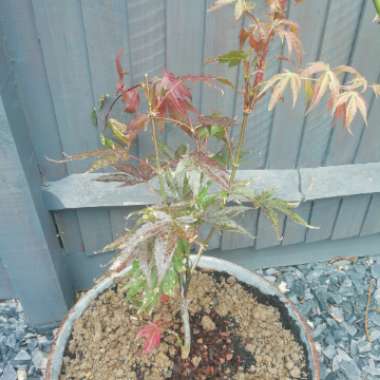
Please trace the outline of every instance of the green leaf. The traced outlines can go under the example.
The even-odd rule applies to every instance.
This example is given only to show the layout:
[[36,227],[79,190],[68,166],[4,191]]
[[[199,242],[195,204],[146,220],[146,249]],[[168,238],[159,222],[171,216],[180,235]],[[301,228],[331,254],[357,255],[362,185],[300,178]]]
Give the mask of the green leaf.
[[234,50],[222,55],[221,55],[216,58],[219,63],[223,63],[228,64],[229,67],[231,67],[239,65],[241,61],[246,60],[248,57],[247,53],[242,50]]
[[95,107],[93,107],[91,114],[92,125],[93,124],[96,128],[98,125],[97,112]]
[[201,140],[205,140],[209,137],[210,133],[209,132],[209,128],[207,127],[202,127],[197,129],[198,136]]
[[105,104],[109,97],[109,95],[108,94],[101,96],[99,99],[99,110],[102,110],[103,109]]
[[170,296],[174,296],[175,294],[175,290],[177,286],[178,282],[178,277],[175,269],[173,265],[171,267],[166,274],[161,284],[161,292]]
[[102,134],[100,134],[100,141],[102,145],[108,148],[113,149],[115,148],[115,144],[112,139],[107,138],[107,137]]
[[111,130],[114,137],[121,142],[128,145],[130,141],[129,141],[127,136],[123,133],[126,129],[128,127],[124,124],[112,118],[108,120],[108,124],[107,125]]
[[374,5],[376,9],[376,11],[379,17],[380,15],[380,0],[373,0]]
[[188,150],[187,146],[185,144],[181,144],[176,150],[174,154],[175,158],[178,159],[182,158],[187,152]]
[[209,190],[209,186],[204,186],[197,195],[196,200],[197,205],[202,209],[205,209],[216,201],[217,197],[214,193],[214,195],[210,195],[208,192]]
[[226,78],[222,77],[217,77],[216,80],[220,83],[224,85],[226,85],[232,88],[235,88],[234,84]]
[[172,149],[166,144],[161,141],[159,141],[158,144],[160,152],[164,156],[170,160],[171,160],[175,157],[174,156]]
[[230,164],[230,160],[228,151],[226,146],[222,146],[224,147],[218,152],[212,156],[212,160],[213,159],[218,162],[218,163],[224,167]]
[[225,138],[225,130],[222,126],[218,125],[212,125],[210,129],[210,135],[214,137],[221,140]]

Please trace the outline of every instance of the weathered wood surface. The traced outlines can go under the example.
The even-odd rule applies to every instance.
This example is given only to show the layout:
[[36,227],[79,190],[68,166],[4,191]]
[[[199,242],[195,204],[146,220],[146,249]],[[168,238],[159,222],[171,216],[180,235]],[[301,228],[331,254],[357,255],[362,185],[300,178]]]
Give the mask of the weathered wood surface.
[[[5,103],[9,118],[13,125],[18,125],[11,132],[2,102],[0,97],[0,160],[1,164],[0,177],[0,195],[1,203],[0,226],[0,251],[2,267],[6,269],[8,275],[0,281],[0,285],[10,289],[9,280],[13,289],[12,296],[19,298],[22,304],[29,323],[33,326],[37,327],[58,322],[63,318],[74,298],[74,294],[70,277],[63,259],[61,247],[59,246],[51,216],[46,209],[41,196],[40,185],[40,179],[34,153],[31,149],[28,133],[25,127],[27,122],[21,109],[17,106],[19,102]],[[0,75],[0,87],[5,94],[13,94],[12,99],[16,99],[17,95],[14,81]],[[5,57],[0,47],[0,60]],[[8,72],[12,79],[12,71]]]
[[[370,163],[366,164],[347,165],[315,168],[311,169],[275,170],[242,170],[238,172],[237,180],[249,181],[247,186],[258,193],[267,190],[272,190],[274,196],[288,201],[297,202],[376,193],[380,193],[380,163]],[[122,186],[118,183],[102,182],[97,180],[103,174],[86,173],[84,174],[72,174],[60,180],[46,183],[42,187],[46,205],[51,210],[56,210],[105,207],[140,206],[157,203],[160,199],[155,190],[158,186],[155,179],[148,184],[139,184],[131,186]]]
[[[97,183],[88,181],[78,185],[77,173],[82,172],[87,163],[52,164],[45,157],[60,158],[62,151],[74,153],[98,147],[98,130],[91,125],[89,112],[100,95],[114,92],[116,78],[114,58],[119,48],[124,49],[124,63],[130,74],[127,79],[129,85],[142,79],[145,73],[159,74],[165,67],[179,73],[218,73],[236,82],[241,68],[229,70],[224,66],[204,66],[205,59],[237,46],[234,34],[239,25],[233,23],[232,10],[227,8],[216,13],[205,13],[211,0],[143,0],[65,1],[41,0],[19,1],[5,0],[0,2],[1,43],[6,42],[6,52],[17,82],[17,99],[5,99],[16,103],[28,121],[26,125],[40,174],[49,187],[43,190],[49,208],[60,211],[54,212],[55,221],[66,252],[89,252],[121,233],[120,223],[129,208],[119,208],[124,202],[138,207],[152,201],[152,193],[139,188],[148,197],[143,201],[143,193],[130,195],[127,189],[119,189],[109,184],[101,184],[118,194],[112,201],[101,189],[97,200],[94,189],[99,189]],[[380,104],[369,95],[369,125],[366,129],[358,117],[354,122],[353,137],[337,125],[334,129],[330,116],[322,106],[308,116],[304,116],[304,100],[302,96],[293,110],[285,100],[272,114],[267,111],[268,99],[264,100],[250,117],[245,158],[241,169],[302,170],[297,174],[304,182],[299,185],[307,202],[300,206],[299,211],[313,225],[320,226],[320,230],[306,230],[283,218],[283,240],[278,241],[265,217],[255,210],[240,221],[257,237],[254,242],[228,233],[218,236],[213,244],[224,249],[251,247],[258,249],[380,233],[380,218],[376,217],[380,202],[376,181],[369,182],[373,168],[367,167],[369,172],[353,171],[344,179],[344,174],[336,178],[330,166],[380,162],[379,137]],[[306,55],[305,62],[322,59],[333,65],[352,64],[372,81],[380,81],[378,26],[372,22],[374,11],[370,0],[319,0],[290,5],[289,16],[299,22]],[[227,89],[223,97],[206,86],[194,85],[194,102],[203,112],[216,110],[241,119],[241,98]],[[279,62],[276,58],[285,52],[279,40],[271,51],[268,72],[272,74],[288,67],[285,62]],[[162,137],[173,147],[183,142],[183,136],[169,127]],[[150,136],[146,134],[139,141],[135,153],[145,154],[151,150]],[[284,192],[287,199],[298,199],[299,188],[293,188]],[[58,184],[65,185],[67,194],[61,195]],[[264,1],[259,1],[257,11],[262,14]],[[3,76],[8,76],[4,65],[0,65]],[[355,180],[345,186],[351,174]],[[236,138],[236,130],[231,130],[232,137]],[[312,173],[307,168],[319,168]],[[279,189],[286,185],[276,183]],[[320,169],[326,178],[318,174]],[[319,166],[328,167],[326,172]],[[53,185],[52,181],[63,180]]]

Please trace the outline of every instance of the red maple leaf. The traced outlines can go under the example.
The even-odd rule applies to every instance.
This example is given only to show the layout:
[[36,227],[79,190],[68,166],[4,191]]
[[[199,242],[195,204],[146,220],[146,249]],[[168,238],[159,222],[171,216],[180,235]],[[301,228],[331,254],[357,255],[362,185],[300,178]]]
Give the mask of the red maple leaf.
[[121,62],[121,57],[123,53],[123,51],[124,50],[120,49],[117,54],[115,59],[115,63],[116,69],[118,75],[118,79],[116,87],[116,89],[118,93],[122,93],[124,90],[124,78],[126,73],[123,68]]
[[170,297],[166,294],[161,294],[160,299],[161,302],[165,304],[169,303],[170,299]]
[[149,323],[145,325],[139,330],[137,334],[137,338],[142,338],[146,341],[144,341],[143,352],[147,354],[151,353],[152,351],[160,345],[161,335],[161,327],[159,323],[160,322],[149,322]]
[[124,104],[125,104],[125,112],[131,113],[135,113],[138,109],[140,105],[140,101],[139,88],[137,87],[133,87],[135,88],[132,88],[122,92]]
[[177,77],[172,72],[165,71],[163,76],[157,86],[157,93],[163,96],[157,96],[158,100],[156,108],[161,115],[167,114],[171,117],[178,115],[182,116],[184,118],[188,116],[188,112],[196,112],[196,110],[192,104],[192,96],[190,90],[184,85],[184,79]]

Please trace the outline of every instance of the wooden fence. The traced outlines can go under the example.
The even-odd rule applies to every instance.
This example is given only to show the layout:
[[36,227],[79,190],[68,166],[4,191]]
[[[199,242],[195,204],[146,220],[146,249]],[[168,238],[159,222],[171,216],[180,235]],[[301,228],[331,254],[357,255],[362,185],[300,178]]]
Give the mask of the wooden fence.
[[[72,301],[76,290],[88,287],[112,254],[93,256],[94,252],[116,237],[124,227],[124,217],[132,210],[150,202],[146,189],[119,190],[114,187],[92,181],[81,173],[86,166],[77,162],[59,166],[48,161],[45,157],[60,158],[61,152],[74,153],[99,147],[98,130],[91,125],[89,112],[100,95],[112,92],[115,86],[114,57],[119,48],[125,49],[130,84],[140,81],[145,73],[156,74],[167,68],[177,73],[217,73],[237,83],[240,70],[204,64],[207,58],[236,48],[238,26],[229,8],[210,14],[205,11],[212,1],[200,0],[2,0],[0,4],[0,168],[0,298],[20,297],[31,323],[37,326],[58,321]],[[250,119],[246,157],[240,175],[253,175],[262,186],[274,186],[283,196],[304,201],[298,211],[313,225],[321,227],[317,230],[308,230],[283,219],[283,241],[278,241],[264,216],[257,212],[250,212],[241,222],[257,237],[254,241],[226,233],[213,239],[211,252],[251,267],[288,264],[325,259],[334,255],[380,254],[380,163],[380,104],[369,94],[369,128],[357,118],[353,127],[353,136],[334,124],[323,105],[305,118],[303,98],[293,110],[286,100],[272,114],[267,111],[266,98]],[[371,0],[305,0],[303,4],[291,3],[289,16],[300,24],[305,50],[305,62],[323,60],[334,66],[346,63],[354,66],[373,82],[380,81],[380,27],[372,22],[374,11]],[[222,96],[199,84],[194,89],[194,101],[204,113],[216,111],[239,118],[240,100],[231,91]],[[275,58],[283,53],[279,42],[271,51],[268,71],[273,74],[287,67]],[[144,154],[151,149],[149,136],[139,139],[137,153]],[[165,139],[173,147],[182,139],[175,131],[167,131]],[[262,11],[264,0],[258,2],[258,12]]]

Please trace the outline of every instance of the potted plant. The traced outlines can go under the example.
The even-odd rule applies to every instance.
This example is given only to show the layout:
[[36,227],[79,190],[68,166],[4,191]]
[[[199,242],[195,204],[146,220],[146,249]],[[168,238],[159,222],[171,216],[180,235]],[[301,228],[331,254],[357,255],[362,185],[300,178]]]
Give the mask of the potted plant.
[[[295,205],[274,197],[270,191],[257,193],[253,184],[240,179],[238,174],[249,118],[258,103],[269,93],[268,111],[271,111],[289,88],[295,105],[300,91],[304,89],[308,102],[308,113],[325,97],[329,97],[328,105],[334,117],[343,121],[343,125],[347,130],[358,112],[366,123],[367,109],[362,93],[370,89],[380,95],[380,85],[369,85],[364,77],[352,67],[344,65],[333,68],[322,62],[315,62],[301,69],[302,51],[298,26],[286,17],[287,0],[267,0],[267,14],[262,19],[255,14],[254,6],[249,0],[216,0],[210,11],[233,4],[236,20],[246,20],[239,33],[239,49],[208,60],[209,62],[241,67],[242,89],[234,89],[234,85],[224,78],[205,75],[190,75],[178,76],[166,70],[161,77],[145,77],[144,81],[127,88],[124,81],[127,74],[121,62],[122,51],[115,57],[118,78],[115,97],[102,96],[92,115],[95,123],[105,122],[101,137],[102,149],[68,156],[62,161],[93,158],[89,172],[113,168],[99,178],[104,181],[117,181],[130,186],[144,182],[160,195],[161,202],[133,213],[134,226],[103,249],[119,251],[105,276],[72,309],[60,330],[49,361],[46,379],[159,379],[163,378],[224,379],[319,379],[318,357],[307,326],[293,305],[282,295],[258,276],[235,265],[203,256],[213,235],[221,230],[250,235],[236,222],[235,217],[258,207],[269,219],[280,237],[279,215],[284,214],[297,223],[308,225],[294,210]],[[192,104],[190,82],[201,82],[219,90],[221,86],[232,87],[242,98],[241,118],[232,119],[219,114],[203,115]],[[267,78],[265,70],[270,46],[275,39],[280,39],[289,53],[285,59],[296,67]],[[150,131],[153,148],[153,156],[139,157],[132,154],[133,146],[141,131]],[[173,148],[162,142],[161,133],[179,128],[190,143]],[[115,119],[112,112],[120,103],[128,117],[127,122]],[[232,128],[239,129],[237,142],[231,139]]]

